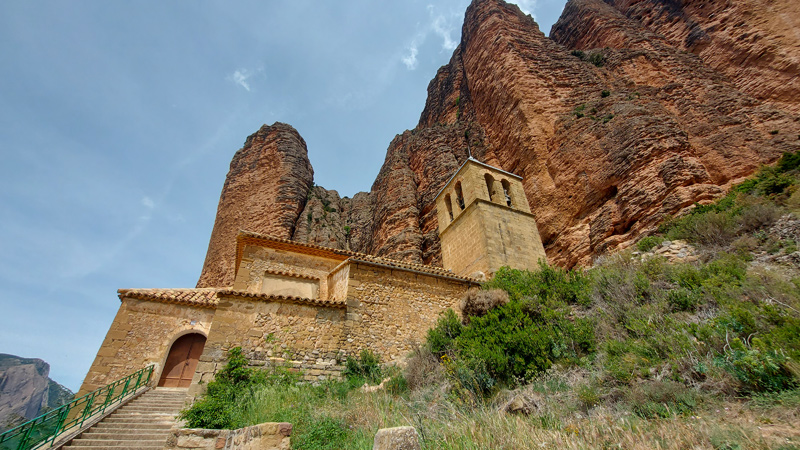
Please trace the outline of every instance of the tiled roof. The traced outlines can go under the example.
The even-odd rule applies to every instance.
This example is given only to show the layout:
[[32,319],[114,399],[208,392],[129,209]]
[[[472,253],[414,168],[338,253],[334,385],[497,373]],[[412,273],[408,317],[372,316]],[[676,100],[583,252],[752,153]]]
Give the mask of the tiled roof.
[[228,296],[244,298],[248,298],[268,300],[284,302],[306,304],[335,307],[345,307],[347,303],[343,300],[329,300],[313,299],[301,297],[277,295],[272,294],[256,293],[227,289],[218,291],[219,296]]
[[264,271],[266,273],[285,277],[289,277],[305,279],[319,281],[321,278],[308,275],[296,273],[295,272],[275,270],[268,269]]
[[479,281],[473,278],[460,276],[455,274],[449,270],[434,266],[411,263],[366,255],[356,257],[352,257],[348,260],[355,262],[361,262],[369,264],[375,264],[403,270],[408,270],[425,274],[468,282],[479,283]]
[[168,303],[210,308],[216,308],[218,300],[217,293],[220,289],[216,288],[187,288],[183,289],[118,289],[118,295],[121,300],[126,297],[130,298]]
[[237,251],[237,271],[241,260],[244,243],[250,243],[257,245],[267,244],[275,248],[277,243],[283,249],[333,258],[343,261],[347,259],[388,266],[395,268],[410,270],[436,276],[477,283],[476,279],[456,275],[452,271],[439,267],[427,265],[405,262],[388,258],[378,257],[363,253],[292,241],[288,239],[278,238],[247,231],[240,231],[237,237],[238,246]]

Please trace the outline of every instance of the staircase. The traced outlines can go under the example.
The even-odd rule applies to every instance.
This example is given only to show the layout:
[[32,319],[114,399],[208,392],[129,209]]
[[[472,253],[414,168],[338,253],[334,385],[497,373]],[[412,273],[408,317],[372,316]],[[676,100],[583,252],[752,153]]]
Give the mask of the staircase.
[[167,388],[159,387],[145,393],[121,407],[63,447],[64,450],[98,450],[102,449],[131,450],[147,449],[160,450],[164,447],[171,428],[177,423],[177,414],[183,408],[187,391],[187,388]]

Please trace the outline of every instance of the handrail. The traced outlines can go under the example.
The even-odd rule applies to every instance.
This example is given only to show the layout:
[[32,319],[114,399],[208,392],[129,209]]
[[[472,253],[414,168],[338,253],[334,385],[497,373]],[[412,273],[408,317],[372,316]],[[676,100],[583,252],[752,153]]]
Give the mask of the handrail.
[[75,427],[82,427],[85,421],[98,414],[102,414],[108,408],[122,402],[126,397],[135,393],[140,387],[147,386],[151,379],[154,367],[150,365],[70,402],[56,409],[50,411],[25,423],[0,434],[0,450],[28,450],[34,447],[54,444],[57,436]]

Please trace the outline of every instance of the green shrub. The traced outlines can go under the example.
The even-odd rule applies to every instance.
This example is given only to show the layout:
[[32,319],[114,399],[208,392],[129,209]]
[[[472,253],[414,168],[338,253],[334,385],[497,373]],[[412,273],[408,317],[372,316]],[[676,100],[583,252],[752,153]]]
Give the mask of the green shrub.
[[596,406],[600,403],[601,399],[600,395],[596,386],[588,384],[584,384],[579,386],[577,390],[577,396],[579,401],[584,408],[588,409],[592,408]]
[[694,311],[701,302],[701,300],[695,292],[684,288],[678,288],[680,289],[670,290],[667,295],[667,299],[674,311]]
[[229,351],[229,359],[225,367],[216,375],[215,380],[208,383],[206,393],[190,407],[180,412],[180,417],[187,422],[187,426],[195,428],[228,429],[234,429],[243,426],[237,415],[239,403],[245,398],[250,395],[252,388],[267,384],[267,378],[262,371],[248,367],[249,360],[243,355],[241,347],[235,347]]
[[362,378],[368,382],[376,383],[381,381],[382,373],[380,366],[380,360],[370,349],[365,349],[361,351],[359,358],[348,356],[343,374],[347,379]]
[[485,289],[502,289],[508,292],[510,300],[520,300],[524,298],[535,298],[543,302],[561,302],[572,305],[588,306],[591,302],[591,280],[581,270],[573,270],[569,271],[548,265],[540,261],[539,270],[534,272],[516,270],[503,267],[497,271],[493,279],[483,285]]
[[664,238],[660,236],[646,236],[638,241],[637,246],[638,250],[644,252],[648,252],[659,245],[664,241]]
[[434,354],[439,356],[456,351],[456,346],[455,341],[463,331],[464,327],[458,317],[453,310],[448,309],[438,318],[436,326],[428,330],[426,344],[429,350]]
[[406,379],[401,373],[390,378],[385,387],[387,391],[391,394],[396,396],[401,395],[409,390],[408,383]]
[[680,383],[672,381],[652,381],[638,385],[628,393],[627,400],[636,414],[641,417],[647,419],[665,418],[677,415],[686,415],[691,413],[698,407],[698,394]]
[[797,383],[793,375],[785,366],[790,360],[783,352],[770,349],[760,349],[755,347],[747,348],[742,341],[737,339],[732,342],[728,350],[717,358],[716,362],[740,381],[746,392],[775,392],[796,387]]
[[573,50],[570,54],[582,60],[585,58],[585,54],[583,51],[579,50]]
[[599,53],[591,53],[587,59],[588,61],[589,62],[598,67],[603,67],[606,61],[606,60],[605,56],[601,53],[597,52]]
[[352,432],[345,422],[341,420],[328,417],[323,418],[312,421],[301,428],[300,432],[293,433],[292,440],[292,448],[299,450],[339,450],[347,447]]
[[606,90],[603,90],[601,93],[601,97],[604,98],[609,97],[610,95],[610,91]]
[[800,165],[800,152],[791,153],[787,152],[783,154],[776,167],[777,167],[778,171],[783,173],[792,171],[797,170]]

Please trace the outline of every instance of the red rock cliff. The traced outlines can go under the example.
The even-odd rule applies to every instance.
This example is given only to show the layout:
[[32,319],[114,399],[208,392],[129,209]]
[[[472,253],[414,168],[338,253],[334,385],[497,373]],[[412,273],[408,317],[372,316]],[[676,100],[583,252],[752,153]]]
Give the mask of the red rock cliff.
[[276,123],[271,126],[264,125],[255,133],[248,137],[243,147],[234,155],[222,191],[206,258],[197,287],[228,286],[233,284],[236,243],[236,235],[240,229],[286,238],[293,236],[298,218],[305,205],[308,194],[313,182],[313,170],[309,161],[305,142],[292,126],[281,123]]
[[[219,266],[218,274],[233,269],[210,250],[225,247],[215,242],[244,228],[316,243],[429,264],[441,264],[434,196],[471,150],[476,158],[524,177],[524,187],[551,262],[564,266],[590,263],[594,256],[626,246],[670,215],[722,195],[731,183],[754,172],[759,165],[774,162],[783,152],[800,150],[800,125],[794,113],[798,97],[792,94],[796,77],[790,78],[797,52],[788,31],[757,14],[741,14],[745,27],[761,27],[759,42],[770,42],[768,63],[753,58],[756,46],[733,47],[703,18],[706,11],[677,2],[641,2],[570,0],[548,39],[532,19],[502,0],[474,0],[466,11],[461,41],[448,64],[440,68],[428,87],[428,98],[416,129],[399,134],[389,145],[384,163],[370,191],[345,200],[336,193],[318,187],[309,192],[311,170],[307,163],[286,166],[270,181],[251,170],[242,172],[260,181],[236,189],[239,200],[262,210],[256,222],[244,211],[229,213],[225,222],[218,217],[206,264]],[[786,14],[785,23],[794,23],[798,16],[787,0],[774,1],[771,5]],[[219,214],[235,203],[225,201],[237,163],[238,152],[224,189]],[[708,47],[713,44],[735,56],[725,65]],[[285,189],[284,202],[275,202],[263,192]],[[762,82],[754,75],[763,67]],[[706,37],[694,39],[700,28]]]
[[800,3],[793,0],[756,1],[752,0],[694,1],[680,0],[605,0],[619,15],[619,20],[609,20],[613,13],[589,6],[591,2],[569,1],[560,21],[552,28],[551,37],[569,48],[633,47],[640,32],[622,33],[613,23],[622,24],[622,28],[634,27],[648,30],[650,34],[680,50],[684,50],[699,56],[706,65],[722,73],[740,90],[760,100],[769,101],[791,112],[800,113],[800,9]]

